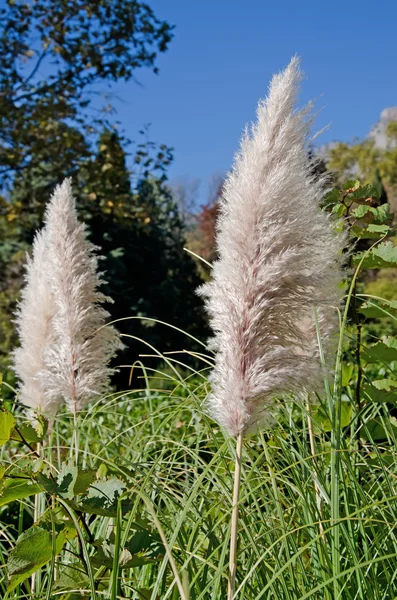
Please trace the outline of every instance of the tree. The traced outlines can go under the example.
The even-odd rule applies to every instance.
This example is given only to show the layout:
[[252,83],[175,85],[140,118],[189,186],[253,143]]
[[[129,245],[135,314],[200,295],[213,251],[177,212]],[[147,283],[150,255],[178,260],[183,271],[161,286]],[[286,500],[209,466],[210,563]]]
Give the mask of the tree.
[[[217,258],[216,237],[216,225],[219,212],[219,202],[222,194],[223,186],[223,179],[217,178],[217,183],[213,187],[209,201],[200,207],[200,211],[195,216],[195,221],[188,233],[188,248],[193,252],[206,261],[211,263]],[[210,270],[202,260],[196,260],[201,274],[204,279],[208,279]]]
[[[205,318],[202,303],[194,292],[201,282],[193,260],[184,250],[185,240],[185,228],[169,189],[160,178],[150,177],[140,180],[135,190],[131,190],[127,176],[123,174],[123,155],[114,133],[105,132],[101,138],[96,164],[99,181],[97,186],[91,182],[92,200],[99,209],[95,212],[91,210],[89,223],[92,241],[101,246],[104,257],[103,267],[107,274],[108,284],[103,291],[113,298],[114,304],[108,307],[113,319],[124,319],[128,317],[142,317],[119,322],[120,331],[133,337],[126,339],[126,348],[122,356],[117,359],[118,364],[132,365],[140,353],[147,353],[147,347],[135,339],[140,338],[161,351],[180,350],[186,347],[186,338],[175,330],[152,322],[152,318],[168,323],[201,338],[207,334]],[[129,379],[122,373],[117,379],[120,388],[125,388]],[[101,166],[112,163],[113,168],[102,171]],[[116,195],[114,185],[119,185]],[[120,175],[114,180],[115,171]]]
[[337,172],[340,183],[357,176],[365,182],[381,184],[388,195],[392,209],[397,213],[397,121],[390,121],[385,128],[385,142],[384,147],[379,147],[373,137],[351,143],[340,142],[329,150],[328,168]]
[[[113,320],[138,316],[142,319],[123,320],[118,326],[123,333],[144,340],[162,351],[186,348],[186,338],[175,330],[156,325],[145,317],[153,318],[166,322],[199,337],[207,336],[203,306],[194,290],[201,284],[193,259],[183,250],[185,243],[185,228],[177,207],[168,188],[160,176],[144,176],[133,189],[121,139],[116,130],[105,129],[99,137],[97,153],[76,175],[75,193],[80,215],[87,224],[91,241],[100,247],[103,258],[101,269],[105,271],[107,283],[103,291],[114,299],[114,304],[107,306]],[[35,228],[39,225],[41,209],[50,192],[44,180],[42,189],[37,180],[35,195],[40,196],[40,201],[30,200],[30,186],[23,185],[22,177],[18,187],[11,192],[11,203],[4,203],[7,212],[0,225],[13,227],[9,232],[3,231],[4,239],[10,238],[10,243],[3,245],[0,263],[4,255],[4,276],[0,282],[0,319],[5,325],[0,343],[3,367],[7,365],[9,352],[16,342],[15,332],[10,320],[15,307],[17,294],[22,284],[24,255],[30,246]],[[141,352],[146,353],[145,345],[127,337],[125,351],[117,357],[116,364],[133,365]],[[113,381],[123,390],[128,385],[128,376],[122,372]]]
[[[42,172],[48,176],[49,162],[52,174],[62,167],[62,176],[71,175],[89,159],[95,135],[108,121],[109,106],[101,106],[94,84],[131,79],[137,67],[150,66],[156,71],[155,61],[158,53],[166,50],[172,37],[172,28],[167,22],[158,20],[146,4],[133,0],[40,0],[30,3],[14,0],[7,0],[7,6],[0,11],[0,128],[1,132],[0,153],[1,186],[12,185],[16,174],[28,168],[36,175]],[[97,117],[91,112],[94,107],[97,111]],[[101,108],[107,109],[102,114],[97,110]]]
[[[166,51],[173,29],[165,22],[159,21],[147,5],[134,0],[100,0],[96,3],[77,0],[38,0],[30,5],[9,0],[6,8],[1,10],[0,43],[0,124],[2,128],[0,147],[0,173],[4,195],[0,200],[0,233],[2,241],[0,252],[0,361],[3,368],[7,365],[7,357],[16,340],[11,320],[22,281],[25,252],[29,250],[35,229],[40,227],[44,206],[54,188],[65,176],[72,175],[79,213],[87,224],[91,241],[102,247],[104,269],[108,283],[107,290],[116,303],[109,307],[114,319],[138,315],[157,318],[197,333],[203,333],[204,322],[201,304],[194,291],[200,282],[193,261],[183,250],[184,229],[176,207],[164,184],[165,170],[171,159],[171,152],[165,145],[157,146],[146,140],[137,144],[132,161],[134,173],[128,171],[126,149],[128,142],[106,112],[96,114],[91,111],[99,105],[93,84],[131,78],[138,67],[148,66],[156,70],[155,61],[158,52]],[[124,321],[121,328],[126,333],[142,337],[165,350],[184,347],[186,342],[170,330],[166,334],[157,327],[147,327],[148,321]],[[131,364],[145,348],[136,343],[128,345],[123,358],[124,364]],[[128,380],[125,376],[120,383],[125,388]]]

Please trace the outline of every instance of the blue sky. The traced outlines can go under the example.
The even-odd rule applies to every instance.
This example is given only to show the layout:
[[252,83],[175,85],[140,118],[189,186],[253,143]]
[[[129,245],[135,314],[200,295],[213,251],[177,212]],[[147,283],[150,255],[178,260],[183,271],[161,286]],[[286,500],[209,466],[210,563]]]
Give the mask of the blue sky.
[[265,95],[271,75],[285,66],[294,53],[300,54],[306,77],[302,88],[301,103],[313,98],[321,112],[317,121],[318,129],[329,123],[330,129],[320,137],[319,143],[365,136],[383,108],[397,104],[397,70],[395,32],[397,20],[397,2],[390,0],[379,2],[364,0],[335,0],[325,3],[318,0],[282,0],[271,2],[263,0],[148,0],[157,15],[175,25],[175,36],[168,51],[158,59],[159,76],[143,69],[136,73],[141,86],[134,83],[118,84],[115,89],[120,99],[116,104],[120,120],[128,135],[133,139],[143,124],[151,122],[150,139],[175,147],[174,162],[169,171],[170,179],[189,176],[201,179],[200,200],[205,202],[210,175],[227,171],[230,167],[244,124],[255,118],[255,107],[259,98]]

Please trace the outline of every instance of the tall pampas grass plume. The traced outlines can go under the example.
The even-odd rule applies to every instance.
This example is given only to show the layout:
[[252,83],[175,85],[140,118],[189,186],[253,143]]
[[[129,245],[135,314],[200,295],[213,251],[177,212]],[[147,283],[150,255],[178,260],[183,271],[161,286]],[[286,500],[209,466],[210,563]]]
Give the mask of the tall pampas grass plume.
[[[275,397],[292,393],[297,397],[309,394],[323,386],[325,371],[320,355],[330,353],[338,324],[337,308],[341,305],[342,251],[345,241],[344,233],[337,233],[335,223],[320,208],[325,182],[313,174],[313,165],[309,158],[310,106],[302,110],[295,109],[299,84],[302,78],[298,58],[294,57],[284,71],[273,77],[267,98],[258,105],[256,123],[245,133],[232,170],[225,183],[217,231],[218,260],[214,264],[212,280],[201,288],[200,293],[204,296],[214,334],[212,345],[217,354],[212,376],[212,392],[209,398],[209,410],[214,419],[231,435],[237,437],[230,542],[228,600],[233,600],[235,585],[238,511],[243,438],[247,433],[272,423]],[[317,332],[322,336],[320,352]]]
[[[21,346],[14,354],[15,369],[22,382],[20,396],[23,403],[50,418],[64,401],[74,414],[81,410],[89,401],[107,391],[111,372],[108,363],[121,346],[119,334],[113,326],[105,326],[109,314],[102,305],[108,298],[98,291],[99,286],[104,283],[98,270],[98,258],[95,246],[87,240],[85,224],[79,223],[70,180],[65,180],[55,191],[46,209],[44,229],[35,237],[32,259],[28,260],[27,279],[17,317],[17,325],[21,340]],[[33,388],[35,395],[29,393]]]
[[325,353],[329,352],[338,322],[337,308],[341,303],[342,251],[345,239],[343,233],[336,234],[335,225],[319,206],[323,195],[324,181],[313,175],[313,166],[308,157],[308,144],[310,124],[310,107],[295,111],[296,96],[302,76],[298,58],[294,57],[284,72],[273,77],[267,98],[258,104],[257,121],[250,131],[246,130],[232,170],[227,179],[221,204],[217,235],[219,259],[214,265],[212,280],[201,288],[214,332],[213,346],[216,351],[216,364],[212,374],[212,393],[209,399],[209,409],[213,416],[233,437],[271,423],[274,398],[285,393],[302,394],[316,390],[324,382],[324,370],[321,364],[316,330],[315,309],[318,315],[318,324]]

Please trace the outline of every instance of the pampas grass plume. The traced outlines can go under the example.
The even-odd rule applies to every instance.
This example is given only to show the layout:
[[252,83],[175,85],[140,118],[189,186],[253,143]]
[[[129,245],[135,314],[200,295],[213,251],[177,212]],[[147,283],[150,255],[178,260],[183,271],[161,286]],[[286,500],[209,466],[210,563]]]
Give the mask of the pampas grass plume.
[[259,103],[256,124],[244,136],[232,170],[225,184],[218,225],[217,240],[219,259],[214,265],[212,280],[201,288],[214,332],[213,346],[216,351],[216,364],[212,374],[212,393],[209,400],[210,413],[229,433],[235,436],[271,423],[274,397],[288,393],[298,395],[312,392],[323,384],[324,370],[320,361],[315,319],[315,308],[318,315],[318,323],[325,352],[330,350],[338,321],[337,308],[341,303],[342,249],[345,242],[344,234],[335,232],[335,224],[319,207],[325,182],[315,177],[308,157],[309,109],[294,110],[301,76],[299,61],[295,56],[285,71],[273,77],[267,99]]
[[48,255],[45,236],[43,230],[35,235],[32,251],[32,257],[27,256],[25,283],[16,316],[16,323],[20,341],[20,347],[13,352],[14,369],[20,380],[20,389],[19,398],[22,404],[32,410],[52,418],[56,413],[62,402],[62,398],[47,394],[43,385],[42,373],[46,368],[45,356],[51,344],[55,343],[52,322],[56,308],[54,299],[45,277]]
[[[15,369],[22,382],[21,401],[50,417],[64,400],[72,412],[76,413],[94,397],[104,393],[108,388],[111,371],[107,364],[121,346],[119,335],[113,326],[105,326],[109,313],[100,305],[108,299],[97,289],[103,282],[98,271],[98,258],[95,252],[96,248],[87,240],[85,226],[78,221],[70,180],[65,180],[55,191],[46,209],[44,228],[36,237],[33,249],[33,259],[28,262],[27,283],[17,318],[18,329],[21,337],[21,348],[15,352]],[[32,387],[38,390],[34,397],[28,394]]]

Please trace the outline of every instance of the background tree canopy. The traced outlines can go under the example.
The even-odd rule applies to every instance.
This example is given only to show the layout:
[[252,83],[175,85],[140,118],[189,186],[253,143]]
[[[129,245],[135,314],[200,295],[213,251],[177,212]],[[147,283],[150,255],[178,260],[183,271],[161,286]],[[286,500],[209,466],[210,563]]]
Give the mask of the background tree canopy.
[[[172,158],[171,149],[150,142],[136,143],[132,157],[133,173],[126,166],[128,141],[120,132],[107,98],[103,95],[103,84],[133,78],[137,68],[148,67],[156,71],[157,53],[166,51],[172,38],[172,25],[158,19],[147,4],[130,0],[97,0],[93,2],[69,0],[40,0],[31,4],[10,0],[0,12],[0,191],[0,236],[0,367],[8,367],[10,353],[16,342],[12,317],[23,278],[23,264],[35,231],[40,225],[45,204],[55,185],[67,176],[72,176],[80,214],[87,224],[91,240],[102,248],[103,266],[108,282],[105,292],[116,301],[109,308],[112,318],[149,317],[176,324],[182,329],[202,337],[206,335],[205,322],[200,300],[194,294],[200,282],[193,260],[184,251],[184,226],[165,182],[166,168]],[[133,319],[120,322],[120,330],[135,337],[126,341],[127,349],[117,362],[130,366],[146,348],[135,339],[142,338],[163,350],[185,347],[181,335],[171,328],[166,334],[150,321]],[[120,374],[120,387],[127,387],[128,376]]]

